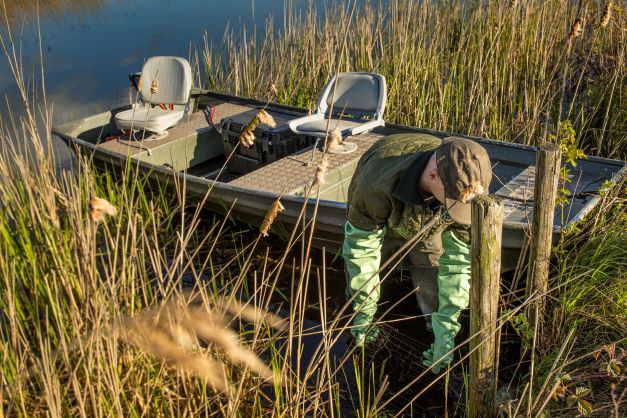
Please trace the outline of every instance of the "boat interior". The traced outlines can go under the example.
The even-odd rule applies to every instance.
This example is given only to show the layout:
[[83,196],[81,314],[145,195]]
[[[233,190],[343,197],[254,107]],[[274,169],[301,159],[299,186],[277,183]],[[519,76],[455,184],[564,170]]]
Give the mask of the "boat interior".
[[[187,60],[174,57],[153,57],[147,61],[141,73],[129,75],[139,99],[132,105],[85,118],[60,128],[66,135],[86,141],[103,150],[202,178],[227,183],[244,188],[286,195],[304,196],[313,183],[329,132],[341,133],[343,143],[338,152],[328,151],[326,158],[328,165],[324,183],[319,192],[320,199],[345,202],[349,183],[361,155],[380,138],[395,133],[412,131],[429,133],[443,137],[449,134],[394,125],[385,127],[384,117],[386,90],[385,79],[380,75],[368,73],[341,73],[331,79],[321,92],[316,109],[309,115],[300,109],[193,89]],[[529,147],[485,141],[484,145],[492,158],[494,177],[489,191],[506,197],[505,211],[509,221],[524,222],[532,207],[535,152]],[[586,202],[585,194],[594,192],[621,167],[608,167],[588,161],[582,162],[571,174],[577,178],[568,187],[573,189],[569,213],[576,214]],[[240,135],[262,108],[271,116],[276,126],[260,123],[254,129],[254,143],[249,148],[240,143]]]
[[[245,105],[207,97],[206,102],[195,112],[185,115],[177,124],[169,129],[167,137],[142,140],[143,131],[136,133],[136,139],[124,139],[115,123],[116,111],[102,113],[85,119],[73,136],[95,144],[100,148],[118,154],[187,173],[194,176],[254,189],[283,194],[304,195],[314,180],[316,169],[321,160],[324,141],[312,135],[291,133],[288,123],[299,118],[295,113],[269,107],[265,109],[273,118],[277,126],[273,128],[263,125],[257,127],[255,133],[261,132],[264,137],[255,139],[254,147],[236,146],[242,129],[254,118],[261,106]],[[327,155],[328,166],[325,185],[321,188],[320,198],[345,202],[347,188],[360,156],[377,140],[389,134],[389,130],[379,128],[348,139],[357,147],[350,153]]]

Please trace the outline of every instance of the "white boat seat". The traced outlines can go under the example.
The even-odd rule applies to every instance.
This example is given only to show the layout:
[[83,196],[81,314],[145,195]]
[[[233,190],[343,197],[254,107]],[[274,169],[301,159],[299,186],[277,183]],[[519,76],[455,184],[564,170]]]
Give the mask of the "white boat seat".
[[[289,121],[290,130],[297,134],[305,134],[319,138],[326,137],[327,119],[332,118],[329,124],[329,133],[337,126],[345,137],[367,132],[379,126],[386,126],[383,117],[386,104],[387,88],[385,79],[381,74],[358,72],[337,73],[325,86],[321,95],[318,100],[316,111],[311,115]],[[348,119],[344,115],[351,115]]]
[[141,103],[134,105],[132,109],[115,114],[116,127],[123,130],[142,130],[164,135],[167,129],[177,124],[183,117],[190,98],[192,83],[191,67],[188,61],[179,57],[158,56],[149,58],[144,65],[141,74],[141,80],[138,90]]
[[184,109],[174,110],[165,110],[157,106],[153,107],[148,106],[134,105],[132,109],[120,112],[115,115],[115,121],[118,128],[124,130],[144,130],[150,132],[160,133],[165,131],[179,122],[185,114]]

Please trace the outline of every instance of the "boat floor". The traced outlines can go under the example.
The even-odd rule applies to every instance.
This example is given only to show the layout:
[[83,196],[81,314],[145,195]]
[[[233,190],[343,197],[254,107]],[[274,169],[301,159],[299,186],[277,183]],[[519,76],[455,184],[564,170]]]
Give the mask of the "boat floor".
[[[240,177],[232,181],[231,184],[249,188],[258,189],[281,194],[292,194],[311,184],[315,177],[317,168],[322,160],[323,153],[318,147],[313,151],[311,146],[301,151],[281,159]],[[386,134],[375,131],[352,137],[348,140],[357,145],[357,149],[349,154],[335,154],[327,153],[326,159],[328,163],[327,173],[339,172],[343,168],[356,162],[369,147]],[[321,195],[327,191],[323,183],[320,191]],[[329,187],[338,187],[335,182]]]

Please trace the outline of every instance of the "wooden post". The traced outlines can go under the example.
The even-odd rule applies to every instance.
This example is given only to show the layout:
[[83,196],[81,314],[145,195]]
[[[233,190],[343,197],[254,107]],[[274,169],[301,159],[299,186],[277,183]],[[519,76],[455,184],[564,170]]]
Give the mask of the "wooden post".
[[[528,297],[534,293],[540,295],[537,301],[537,310],[531,307],[527,310],[530,329],[534,329],[536,322],[539,318],[538,330],[542,321],[545,303],[545,295],[548,289],[548,278],[552,241],[552,234],[553,230],[561,154],[559,147],[553,144],[548,144],[538,149],[536,156],[534,202],[530,231],[529,259],[526,292]],[[534,316],[536,311],[539,317]]]
[[472,249],[472,273],[470,297],[470,333],[472,337],[470,344],[470,350],[469,413],[470,418],[497,416],[496,408],[497,360],[496,356],[498,307],[500,286],[501,245],[503,218],[503,207],[499,198],[492,196],[479,196],[473,200],[472,207],[471,243]]

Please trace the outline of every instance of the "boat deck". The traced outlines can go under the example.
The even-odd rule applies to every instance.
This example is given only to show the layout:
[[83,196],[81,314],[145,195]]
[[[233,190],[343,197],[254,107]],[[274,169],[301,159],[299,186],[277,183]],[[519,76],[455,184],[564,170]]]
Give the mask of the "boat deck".
[[[316,169],[322,159],[322,152],[317,147],[313,152],[311,146],[296,153],[263,166],[247,174],[241,175],[234,175],[225,171],[221,172],[219,181],[242,187],[282,194],[303,194],[314,180]],[[200,134],[214,129],[207,120],[203,111],[197,111],[184,119],[170,130],[165,138],[141,142],[137,141],[113,140],[99,143],[98,147],[125,156],[137,156],[143,153],[151,154],[159,149],[164,148],[195,133]],[[328,167],[327,173],[337,177],[342,170],[356,163],[363,153],[375,142],[387,134],[384,127],[371,132],[349,138],[358,148],[350,154],[327,154]],[[223,120],[228,119],[244,124],[248,123],[258,111],[257,107],[245,106],[217,100],[212,104],[215,108],[213,124],[220,127]],[[278,126],[286,126],[289,121],[300,116],[274,109],[268,109]],[[214,166],[208,173],[201,173],[202,170],[191,170],[196,175],[207,178],[212,178],[211,171],[221,171]],[[323,185],[321,195],[328,191]],[[337,183],[329,187],[338,188]],[[345,189],[339,193],[345,196]]]
[[[256,193],[261,191],[275,194],[316,197],[317,189],[309,192],[322,156],[320,149],[312,150],[311,146],[250,171],[243,175],[223,169],[225,160],[222,136],[207,120],[203,111],[197,111],[169,130],[168,136],[162,139],[142,142],[114,140],[104,142],[102,138],[118,133],[111,113],[98,116],[98,120],[84,120],[64,126],[64,132],[85,137],[99,148],[125,158],[129,156],[157,166],[166,166],[177,171],[183,171],[195,177],[214,180]],[[527,225],[533,202],[535,150],[530,147],[470,137],[483,143],[492,159],[494,177],[489,191],[504,198],[506,221],[520,226]],[[320,189],[318,197],[328,201],[345,202],[349,183],[359,159],[372,144],[384,136],[401,132],[427,133],[442,137],[450,133],[396,125],[389,125],[364,134],[348,138],[346,141],[355,143],[358,149],[346,155],[327,154],[328,167],[326,175],[327,182]],[[579,219],[589,211],[602,183],[625,170],[624,162],[600,159],[592,157],[578,162],[577,167],[571,170],[570,180],[565,186],[572,196],[565,211],[568,224]],[[202,104],[215,108],[213,122],[214,126],[221,126],[224,120],[229,119],[243,125],[247,124],[265,103],[252,100],[217,94],[208,95]],[[278,130],[285,129],[289,121],[304,115],[302,110],[280,105],[270,105],[266,109],[276,121]],[[556,212],[556,222],[561,222],[561,216]]]
[[[188,137],[191,133],[200,133],[212,129],[202,111],[199,111],[187,116],[175,126],[168,130],[168,134],[165,138],[141,142],[137,141],[131,141],[115,140],[99,143],[97,146],[118,154],[134,156],[140,153],[166,146],[181,139]],[[216,106],[216,112],[214,116],[214,121],[218,126],[222,119],[231,118],[238,115],[254,114],[254,110],[249,107],[230,103],[221,103]]]
[[[278,160],[262,166],[249,159],[244,163],[247,155],[241,154],[241,174],[223,169],[226,158],[222,134],[207,121],[202,111],[195,112],[171,129],[167,137],[142,143],[137,141],[103,140],[118,133],[113,116],[118,110],[105,112],[55,127],[53,132],[71,145],[94,153],[94,158],[118,167],[130,156],[156,178],[166,178],[174,174],[187,175],[187,187],[192,195],[205,196],[209,186],[205,180],[218,180],[210,197],[215,209],[222,211],[225,206],[237,203],[235,210],[245,222],[260,222],[277,195],[283,194],[286,211],[281,217],[288,224],[296,220],[302,208],[300,196],[316,197],[317,188],[309,191],[322,155],[319,149],[306,148],[278,159],[281,147],[272,148],[267,155]],[[505,217],[503,247],[521,249],[533,206],[535,147],[416,127],[389,124],[385,127],[347,139],[357,145],[356,151],[345,155],[327,154],[328,166],[325,183],[317,195],[322,201],[318,214],[319,243],[326,248],[335,248],[342,240],[347,190],[359,159],[372,144],[384,136],[404,132],[431,134],[442,138],[452,135],[464,137],[480,142],[487,150],[492,162],[493,177],[489,192],[503,197]],[[557,230],[580,220],[598,204],[600,190],[607,181],[618,182],[627,172],[626,162],[593,157],[577,161],[577,166],[570,169],[568,182],[560,185],[570,192],[569,203],[556,209],[554,222]],[[213,125],[219,126],[226,119],[246,125],[259,109],[266,106],[265,102],[218,93],[201,91],[197,97],[198,105],[214,107]],[[283,129],[290,120],[306,115],[305,109],[272,103],[266,109]],[[298,137],[300,147],[313,142]],[[240,129],[236,123],[228,128]]]

